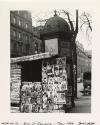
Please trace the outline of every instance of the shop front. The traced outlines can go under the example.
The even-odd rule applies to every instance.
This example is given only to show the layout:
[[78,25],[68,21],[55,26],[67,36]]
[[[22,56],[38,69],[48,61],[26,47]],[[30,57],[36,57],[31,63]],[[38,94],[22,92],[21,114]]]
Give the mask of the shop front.
[[45,55],[44,58],[42,53],[40,58],[40,54],[36,54],[38,55],[33,56],[33,58],[30,56],[15,58],[12,59],[11,64],[11,112],[19,112],[30,113],[57,112],[66,112],[69,107],[71,107],[72,88],[68,83],[68,77],[70,72],[70,68],[69,64],[66,64],[66,57],[57,57],[44,54]]

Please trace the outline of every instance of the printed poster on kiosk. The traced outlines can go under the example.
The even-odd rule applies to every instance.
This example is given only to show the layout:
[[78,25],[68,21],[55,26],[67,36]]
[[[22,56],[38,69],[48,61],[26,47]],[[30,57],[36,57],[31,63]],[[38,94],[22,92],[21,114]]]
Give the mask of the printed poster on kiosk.
[[58,39],[57,38],[53,39],[45,40],[45,52],[48,52],[52,55],[57,55],[58,53]]

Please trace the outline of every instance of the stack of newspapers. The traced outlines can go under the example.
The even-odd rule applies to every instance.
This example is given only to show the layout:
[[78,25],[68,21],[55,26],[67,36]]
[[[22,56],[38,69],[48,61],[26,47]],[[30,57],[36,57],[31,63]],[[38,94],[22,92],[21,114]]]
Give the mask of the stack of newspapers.
[[14,63],[11,67],[11,81],[10,85],[11,83],[10,87],[11,91],[10,90],[11,94],[10,92],[11,96],[11,103],[19,103],[20,99],[20,92],[21,78],[21,67],[19,65],[15,64]]

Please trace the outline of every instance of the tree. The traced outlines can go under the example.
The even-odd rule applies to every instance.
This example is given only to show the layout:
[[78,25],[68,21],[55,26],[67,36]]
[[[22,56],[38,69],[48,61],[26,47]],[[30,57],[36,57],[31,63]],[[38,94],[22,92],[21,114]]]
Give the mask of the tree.
[[80,27],[79,27],[81,31],[83,31],[86,35],[87,40],[88,39],[87,43],[89,44],[87,45],[91,44],[92,36],[91,32],[92,34],[92,16],[88,13],[84,12],[79,16],[80,22]]
[[[73,67],[75,64],[77,68],[77,60],[76,45],[75,43],[77,35],[79,31],[79,27],[81,31],[84,26],[85,26],[86,32],[86,36],[87,34],[89,38],[89,33],[88,35],[89,29],[91,33],[92,31],[92,25],[91,24],[92,22],[91,17],[92,19],[91,15],[85,12],[83,12],[79,17],[78,10],[76,10],[76,21],[74,21],[70,18],[70,14],[71,15],[68,11],[64,10],[62,10],[62,14],[63,12],[67,17],[67,19],[69,23],[72,35],[71,39],[72,45],[73,43],[72,48],[72,53]],[[76,82],[73,84],[76,84],[76,92],[77,90],[77,75],[75,76]],[[77,98],[77,93],[76,96]],[[75,24],[73,23],[75,22]],[[77,70],[76,71],[77,73]]]
[[[65,11],[67,10],[62,10],[63,13],[67,16],[70,27],[71,32],[71,36],[72,50],[72,62],[73,68],[72,66],[73,76],[72,75],[73,79],[72,77],[73,80],[71,81],[75,82],[71,84],[73,84],[72,89],[73,89],[72,92],[73,90],[73,94],[72,97],[73,95],[72,102],[72,106],[74,107],[75,106],[74,101],[74,96],[77,97],[77,68],[76,70],[77,66],[77,57],[76,48],[76,44],[75,43],[78,32],[78,10],[76,10],[76,26],[74,26],[73,22],[70,18],[70,16],[69,12]],[[74,90],[74,86],[75,84],[75,88]],[[75,89],[75,93],[74,91]]]
[[83,25],[87,25],[87,30],[91,29],[90,30],[92,33],[92,24],[91,26],[92,22],[92,19],[90,18],[92,18],[90,14],[85,12],[83,12],[80,17],[80,19],[82,22],[81,26],[80,27],[82,30]]
[[70,25],[72,36],[73,38],[71,39],[75,40],[78,33],[78,10],[76,10],[76,27],[74,29],[74,25],[73,22],[70,18],[70,16],[69,12],[65,11],[67,10],[62,10],[62,11],[67,17]]

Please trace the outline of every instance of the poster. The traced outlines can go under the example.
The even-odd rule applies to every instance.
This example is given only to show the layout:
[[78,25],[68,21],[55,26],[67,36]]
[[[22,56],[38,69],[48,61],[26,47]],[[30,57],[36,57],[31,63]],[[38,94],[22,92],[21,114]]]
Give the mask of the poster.
[[45,40],[45,52],[48,52],[52,55],[57,55],[58,53],[58,39],[56,37],[55,39]]
[[[44,110],[48,111],[47,112],[52,110],[52,112],[55,110],[60,110],[58,111],[63,110],[64,112],[63,105],[64,104],[66,104],[65,91],[66,89],[67,91],[67,84],[68,86],[67,79],[67,73],[65,68],[66,66],[66,57],[62,57],[58,58],[49,60],[44,60],[42,63],[42,72],[43,88],[44,93],[43,96],[43,106]],[[51,60],[55,60],[56,61],[51,61]],[[51,62],[55,62],[56,63],[51,63]],[[44,66],[45,63],[45,68]]]
[[22,85],[23,83],[21,90],[21,106],[20,104],[21,108],[21,112],[24,113],[22,112],[27,113],[35,113],[42,112],[42,84],[39,82],[32,82],[34,83],[30,82],[23,82]]

